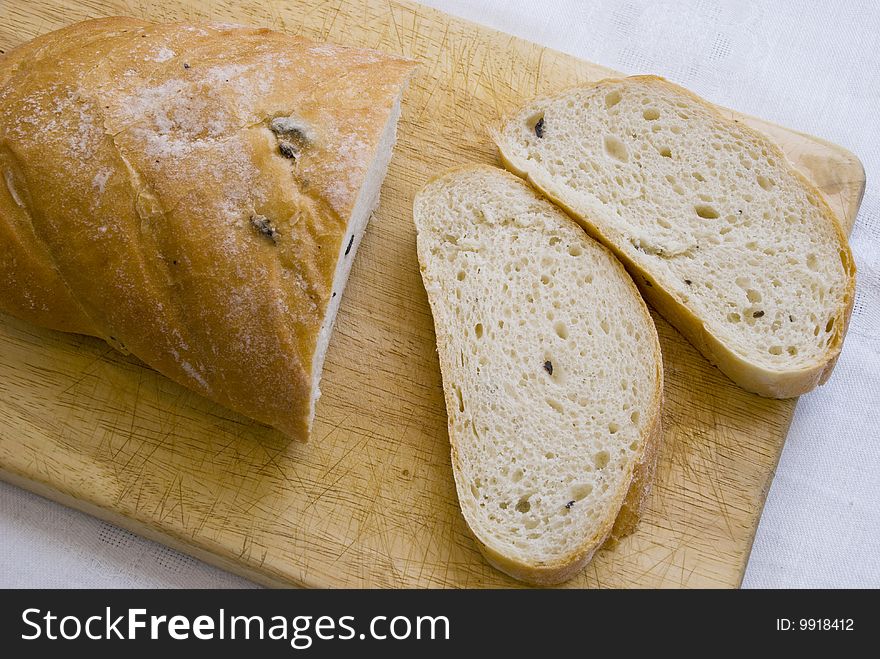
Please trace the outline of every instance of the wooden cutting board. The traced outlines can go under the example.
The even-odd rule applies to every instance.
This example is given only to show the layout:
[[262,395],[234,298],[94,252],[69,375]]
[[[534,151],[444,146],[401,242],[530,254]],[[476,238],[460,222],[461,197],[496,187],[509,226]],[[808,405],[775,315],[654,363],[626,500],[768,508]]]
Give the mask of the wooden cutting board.
[[[313,440],[309,445],[291,444],[277,433],[200,398],[95,339],[49,332],[0,315],[0,473],[5,479],[266,584],[322,586],[512,586],[516,583],[488,566],[480,556],[459,512],[450,468],[446,420],[432,322],[417,263],[410,204],[417,189],[439,169],[468,162],[496,162],[485,126],[529,96],[613,73],[606,69],[409,3],[374,0],[331,1],[161,2],[34,0],[0,5],[0,51],[75,20],[124,13],[156,20],[214,20],[269,27],[318,39],[400,53],[419,59],[422,66],[407,95],[396,150],[376,214],[358,256],[329,351]],[[604,551],[568,586],[738,587],[796,401],[764,400],[738,389],[694,351],[670,326],[657,317],[666,370],[665,444],[650,509],[636,533],[611,551]],[[745,120],[776,138],[791,160],[815,182],[850,228],[865,188],[863,168],[850,152],[817,139],[753,119]]]

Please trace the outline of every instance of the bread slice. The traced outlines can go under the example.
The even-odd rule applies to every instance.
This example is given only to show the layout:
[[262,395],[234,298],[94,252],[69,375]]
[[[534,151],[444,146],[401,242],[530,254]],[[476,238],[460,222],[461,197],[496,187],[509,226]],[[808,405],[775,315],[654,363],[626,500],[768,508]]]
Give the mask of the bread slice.
[[840,223],[817,190],[787,162],[783,153],[766,137],[739,122],[728,120],[713,106],[681,88],[655,76],[602,80],[528,103],[507,120],[494,135],[506,167],[527,180],[570,213],[593,236],[609,247],[626,264],[647,300],[732,380],[751,392],[780,399],[805,393],[828,379],[843,343],[853,302],[855,266]]
[[434,318],[448,417],[453,469],[461,510],[489,563],[513,577],[536,584],[555,584],[577,574],[611,533],[618,537],[632,531],[650,488],[660,436],[662,368],[658,338],[652,320],[633,283],[619,262],[566,216],[513,175],[495,167],[475,166],[451,171],[430,182],[414,199],[419,261]]

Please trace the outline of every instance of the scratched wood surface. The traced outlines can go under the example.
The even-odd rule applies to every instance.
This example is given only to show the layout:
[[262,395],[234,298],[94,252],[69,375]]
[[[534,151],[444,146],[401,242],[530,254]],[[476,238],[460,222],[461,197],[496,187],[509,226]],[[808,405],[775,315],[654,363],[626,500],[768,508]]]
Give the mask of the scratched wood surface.
[[[517,585],[483,562],[459,512],[450,467],[445,413],[431,319],[416,260],[411,201],[417,188],[439,169],[468,162],[495,162],[495,153],[485,131],[486,125],[527,97],[609,74],[607,69],[405,2],[359,0],[318,2],[251,0],[242,3],[202,0],[157,3],[35,0],[0,3],[0,49],[7,50],[41,33],[90,17],[123,13],[158,20],[215,20],[265,26],[313,38],[407,54],[421,61],[421,69],[407,95],[396,150],[378,209],[357,259],[328,355],[312,443],[293,445],[276,433],[206,401],[94,339],[49,332],[0,315],[0,476],[264,583],[274,585],[412,587],[472,587]],[[657,317],[666,368],[665,444],[650,509],[637,532],[613,550],[604,551],[568,586],[738,587],[796,401],[768,401],[741,391],[710,366],[667,324]],[[849,151],[751,118],[746,120],[776,138],[791,160],[819,186],[849,227],[856,213],[864,186],[863,167]]]

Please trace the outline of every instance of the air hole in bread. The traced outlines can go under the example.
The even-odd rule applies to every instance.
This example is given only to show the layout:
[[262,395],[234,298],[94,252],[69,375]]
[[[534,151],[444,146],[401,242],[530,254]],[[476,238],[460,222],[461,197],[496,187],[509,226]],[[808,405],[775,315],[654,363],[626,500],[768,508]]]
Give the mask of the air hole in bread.
[[581,256],[583,253],[582,246],[575,244],[570,246],[569,247],[568,252],[570,256],[577,257]]
[[610,92],[606,95],[604,100],[606,109],[610,109],[616,105],[621,101],[622,96],[620,91],[615,90]]
[[481,323],[477,323],[474,327],[474,331],[476,338],[480,339],[483,337],[484,331],[483,324]]
[[515,507],[515,511],[522,513],[528,513],[531,509],[531,505],[527,497],[522,497],[517,503]]
[[610,332],[610,324],[607,319],[602,319],[600,322],[600,326],[601,328],[605,334],[609,334]]
[[563,322],[559,321],[554,324],[554,329],[558,337],[564,340],[568,339],[569,335],[567,325]]
[[694,210],[698,216],[704,219],[716,219],[720,216],[718,212],[713,206],[706,204],[699,204],[694,206]]
[[640,412],[638,411],[633,411],[630,416],[631,422],[634,424],[638,424],[640,417]]
[[832,330],[835,322],[835,318],[831,317],[828,321],[826,325],[825,330],[826,333],[830,333]]
[[644,119],[649,121],[653,121],[659,119],[660,115],[659,111],[654,108],[646,108],[642,114]]
[[563,413],[564,411],[563,405],[558,401],[551,398],[547,398],[546,401],[548,405],[558,413]]
[[466,277],[466,272],[462,270],[457,273],[457,280],[459,281],[463,281]]
[[776,345],[769,347],[768,352],[772,355],[781,355],[783,351],[782,346]]
[[748,289],[746,295],[749,302],[756,303],[762,301],[762,297],[759,291],[752,289]]
[[524,475],[523,469],[518,468],[514,470],[510,477],[511,482],[515,483],[521,481]]
[[608,429],[611,434],[615,434],[620,431],[620,426],[618,423],[612,422],[608,424]]
[[622,162],[628,162],[629,156],[626,147],[620,139],[613,135],[607,134],[604,138],[604,146],[606,154],[612,158]]
[[807,255],[806,263],[808,268],[814,272],[819,270],[819,260],[816,254],[811,253]]
[[610,455],[608,451],[602,450],[593,455],[593,460],[594,464],[597,469],[604,469],[608,464],[610,460]]
[[772,189],[775,184],[772,179],[770,179],[762,175],[757,175],[757,181],[760,187],[768,191]]
[[[537,136],[537,132],[541,132],[541,135],[538,135],[538,137],[542,137],[544,124],[543,122],[544,118],[544,112],[539,112],[529,116],[526,120],[526,126],[528,127],[529,131],[535,133]],[[536,131],[536,127],[540,122],[541,126],[540,131]]]
[[570,493],[570,498],[576,501],[581,501],[590,495],[593,490],[593,485],[588,483],[580,483],[573,486]]
[[453,390],[456,396],[458,403],[459,412],[463,414],[465,407],[461,391],[459,387],[453,384]]

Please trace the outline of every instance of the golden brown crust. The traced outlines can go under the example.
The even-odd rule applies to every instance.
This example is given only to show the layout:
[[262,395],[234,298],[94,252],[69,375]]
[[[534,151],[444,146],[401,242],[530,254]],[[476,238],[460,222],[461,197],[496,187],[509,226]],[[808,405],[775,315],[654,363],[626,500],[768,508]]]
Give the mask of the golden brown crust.
[[[847,280],[843,304],[835,317],[834,333],[828,343],[824,359],[810,366],[791,370],[770,370],[742,358],[709,331],[704,322],[676,297],[662,288],[651,275],[621,249],[587,216],[565,203],[561,196],[541,185],[526,171],[511,160],[505,152],[504,141],[500,131],[492,131],[492,136],[500,150],[500,158],[504,167],[527,181],[581,224],[589,234],[611,250],[633,276],[643,297],[675,327],[714,365],[742,388],[762,396],[774,398],[790,398],[808,392],[828,379],[840,354],[853,307],[855,288],[855,265],[842,224],[828,205],[823,196],[790,162],[789,169],[802,185],[818,200],[823,214],[834,229]],[[672,87],[711,112],[722,122],[733,123],[715,106],[691,92],[660,77],[647,75],[630,77],[621,80]],[[772,140],[743,124],[738,124],[739,129],[753,132],[765,139],[774,156],[782,162],[788,163],[786,156]],[[577,87],[590,88],[611,81],[618,82],[622,79],[604,79]],[[501,121],[502,126],[509,122],[506,118]]]
[[[618,267],[619,272],[626,282],[634,299],[638,300],[646,323],[650,327],[651,357],[656,365],[654,388],[654,394],[649,406],[652,414],[645,423],[640,450],[631,468],[631,473],[622,482],[626,485],[615,493],[609,506],[610,513],[591,537],[585,539],[578,548],[551,562],[540,564],[526,563],[496,549],[483,539],[480,532],[465,518],[481,552],[489,564],[516,579],[533,585],[548,586],[559,584],[575,576],[588,564],[597,550],[610,538],[618,539],[634,531],[650,494],[663,437],[661,426],[663,395],[663,365],[660,344],[651,315],[630,276]],[[452,388],[444,385],[444,397],[449,420],[451,458],[457,489],[461,471],[454,429],[458,403]],[[442,356],[449,353],[446,346],[452,338],[435,327],[443,383],[449,382],[450,373],[445,372],[444,367],[451,368],[451,364],[445,365]],[[490,169],[497,172],[497,168],[482,164],[457,167],[433,176],[425,186],[444,177]],[[420,252],[418,256],[421,269],[425,270],[427,266]],[[611,254],[605,246],[596,241],[597,246]],[[583,241],[591,241],[590,237],[583,235]],[[540,198],[536,192],[531,191],[535,197]]]
[[[33,40],[0,59],[0,162],[7,185],[0,184],[0,309],[41,325],[96,335],[137,356],[158,371],[220,403],[302,440],[307,436],[313,376],[313,358],[347,224],[393,106],[414,66],[411,61],[374,52],[319,44],[264,29],[151,23],[121,17],[82,22]],[[272,130],[271,119],[291,116],[295,130]],[[286,158],[280,146],[284,140],[297,152]]]

